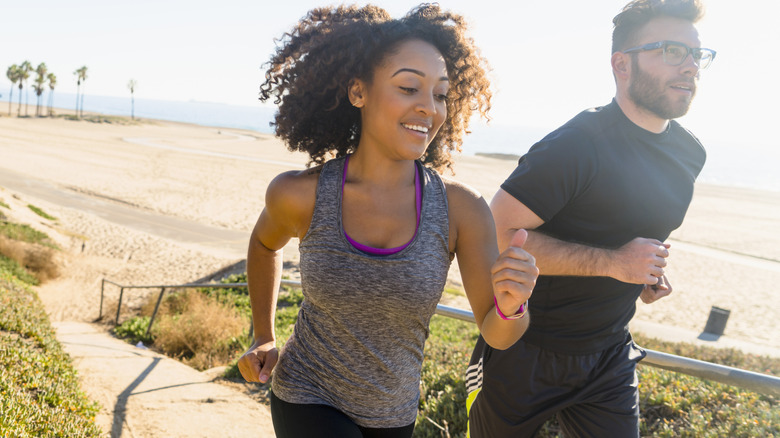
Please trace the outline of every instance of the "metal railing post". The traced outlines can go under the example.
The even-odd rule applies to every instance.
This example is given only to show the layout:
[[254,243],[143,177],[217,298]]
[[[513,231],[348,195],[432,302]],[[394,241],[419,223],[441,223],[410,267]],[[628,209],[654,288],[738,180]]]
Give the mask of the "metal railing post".
[[100,300],[99,315],[98,320],[102,319],[102,318],[104,295],[105,278],[101,279],[101,289]]
[[118,302],[117,306],[117,310],[115,322],[116,325],[120,325],[118,324],[120,313],[123,296],[124,291],[125,287],[120,287],[120,293]]
[[159,308],[166,288],[162,287],[157,301],[146,332],[146,336],[148,337],[150,333],[151,329]]

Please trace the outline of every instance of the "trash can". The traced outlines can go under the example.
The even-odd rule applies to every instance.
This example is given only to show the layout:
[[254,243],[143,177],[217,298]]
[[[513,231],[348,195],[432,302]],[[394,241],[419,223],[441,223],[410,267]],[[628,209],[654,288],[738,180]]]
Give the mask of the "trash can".
[[730,310],[724,309],[714,306],[712,306],[707,322],[704,329],[704,332],[720,336],[723,335],[726,324],[730,314]]

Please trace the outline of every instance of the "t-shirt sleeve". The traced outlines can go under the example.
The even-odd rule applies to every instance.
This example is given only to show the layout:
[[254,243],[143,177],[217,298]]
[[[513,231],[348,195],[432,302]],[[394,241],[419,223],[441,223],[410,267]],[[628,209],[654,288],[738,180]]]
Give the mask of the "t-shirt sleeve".
[[597,172],[594,148],[590,139],[583,131],[571,128],[562,128],[555,131],[536,144],[520,159],[516,168],[500,187],[521,202],[543,220],[548,222],[573,199],[588,187],[593,175]]
[[672,119],[672,129],[677,129],[681,131],[680,135],[689,137],[689,140],[684,143],[686,147],[685,150],[686,154],[681,157],[680,161],[687,165],[693,174],[695,179],[698,177],[706,161],[707,156],[705,148],[697,137],[689,130],[681,125],[676,121]]

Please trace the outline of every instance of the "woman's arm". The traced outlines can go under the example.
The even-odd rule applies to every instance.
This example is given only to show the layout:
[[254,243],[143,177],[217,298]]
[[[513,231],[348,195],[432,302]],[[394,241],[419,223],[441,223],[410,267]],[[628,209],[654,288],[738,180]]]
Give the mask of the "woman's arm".
[[527,313],[522,319],[506,320],[497,315],[493,298],[504,315],[513,315],[530,297],[538,275],[534,258],[521,247],[521,242],[517,241],[499,255],[496,239],[495,225],[488,205],[480,195],[472,189],[459,183],[447,181],[447,189],[449,206],[451,246],[457,257],[465,290],[478,326],[486,342],[496,349],[506,349],[515,343],[527,329],[530,317]]
[[316,187],[316,172],[290,172],[277,176],[268,187],[266,195],[266,204],[253,230],[249,244],[247,258],[247,273],[254,331],[254,342],[247,352],[239,359],[238,366],[242,375],[247,381],[263,383],[267,381],[278,359],[278,351],[275,344],[275,329],[274,325],[276,302],[282,274],[282,248],[294,237],[301,237],[305,234],[311,219],[314,202],[314,191]]

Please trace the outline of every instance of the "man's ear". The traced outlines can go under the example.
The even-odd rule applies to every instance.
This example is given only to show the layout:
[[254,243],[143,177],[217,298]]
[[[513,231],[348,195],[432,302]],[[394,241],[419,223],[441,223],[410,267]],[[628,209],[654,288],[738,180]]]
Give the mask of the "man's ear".
[[348,88],[348,97],[352,105],[358,108],[362,108],[364,104],[363,100],[364,96],[365,85],[360,79],[354,79],[349,82]]
[[619,51],[612,54],[611,63],[614,75],[619,79],[625,80],[630,76],[631,64],[630,55]]

